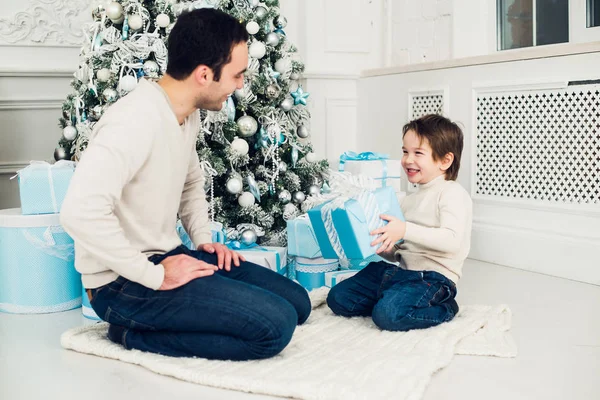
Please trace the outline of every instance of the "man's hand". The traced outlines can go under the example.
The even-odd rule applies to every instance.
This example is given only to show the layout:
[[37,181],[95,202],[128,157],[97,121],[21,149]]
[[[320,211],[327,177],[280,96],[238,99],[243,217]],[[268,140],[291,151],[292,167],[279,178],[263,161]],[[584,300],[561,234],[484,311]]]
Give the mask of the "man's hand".
[[216,266],[183,254],[171,256],[164,259],[161,263],[164,267],[165,273],[163,282],[159,289],[160,290],[171,290],[184,285],[195,279],[213,275],[217,268]]
[[390,251],[399,240],[403,239],[406,231],[406,223],[403,221],[395,217],[386,215],[380,215],[381,219],[388,221],[388,224],[371,232],[370,235],[381,235],[371,243],[372,247],[382,242],[382,244],[375,253],[379,254],[385,252]]
[[211,243],[198,246],[198,250],[204,251],[212,254],[217,253],[218,265],[219,270],[224,268],[227,272],[231,270],[231,261],[233,260],[234,266],[239,267],[241,261],[247,261],[244,257],[236,252],[230,249],[226,246],[220,243]]

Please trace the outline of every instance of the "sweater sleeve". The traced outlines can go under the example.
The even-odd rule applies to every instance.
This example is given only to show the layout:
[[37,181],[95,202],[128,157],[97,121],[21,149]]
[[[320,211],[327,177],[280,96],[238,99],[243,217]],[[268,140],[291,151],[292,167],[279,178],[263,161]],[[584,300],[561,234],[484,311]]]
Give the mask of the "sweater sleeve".
[[195,148],[192,148],[192,154],[190,158],[190,162],[181,198],[179,213],[183,225],[195,246],[212,242],[212,236],[210,230],[209,205],[206,199],[204,187],[205,179],[204,175],[200,167],[199,159]]
[[410,222],[406,222],[406,230],[404,240],[415,243],[425,249],[445,253],[453,253],[458,251],[463,245],[464,234],[469,224],[472,213],[472,202],[466,191],[459,186],[455,185],[451,185],[444,189],[440,195],[438,207],[440,223],[440,227],[428,227]]
[[[160,264],[156,265],[149,261],[143,253],[132,246],[125,234],[118,218],[115,214],[115,206],[121,197],[124,186],[131,181],[150,155],[152,144],[152,136],[145,127],[132,125],[127,123],[113,123],[100,121],[96,133],[77,166],[61,210],[60,221],[64,228],[79,246],[104,265],[119,275],[153,289],[159,289],[164,279],[164,267]],[[110,119],[105,115],[105,121]]]

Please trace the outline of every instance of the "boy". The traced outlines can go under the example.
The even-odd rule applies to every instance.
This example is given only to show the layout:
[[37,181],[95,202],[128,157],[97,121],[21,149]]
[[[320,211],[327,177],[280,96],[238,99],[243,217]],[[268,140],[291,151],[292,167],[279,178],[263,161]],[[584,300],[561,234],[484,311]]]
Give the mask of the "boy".
[[[380,216],[389,223],[371,233],[379,236],[371,245],[381,244],[378,251],[384,258],[400,262],[398,266],[384,262],[371,263],[353,277],[343,281],[330,290],[327,301],[333,312],[342,316],[371,316],[375,324],[383,330],[398,331],[427,328],[452,320],[458,311],[458,305],[454,299],[456,295],[456,283],[461,275],[463,263],[469,253],[472,217],[472,202],[468,193],[455,181],[458,174],[463,146],[463,133],[457,125],[446,118],[438,115],[428,115],[408,123],[403,129],[403,152],[402,165],[410,183],[418,184],[418,191],[405,197],[401,204],[407,222],[385,215]],[[403,238],[403,243],[395,244]]]

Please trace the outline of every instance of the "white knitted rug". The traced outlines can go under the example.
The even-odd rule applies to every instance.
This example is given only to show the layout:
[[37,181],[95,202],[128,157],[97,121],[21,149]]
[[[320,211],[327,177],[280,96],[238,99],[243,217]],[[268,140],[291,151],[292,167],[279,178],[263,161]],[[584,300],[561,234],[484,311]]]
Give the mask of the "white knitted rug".
[[[310,293],[314,310],[306,324],[298,327],[290,344],[279,356],[265,360],[240,362],[220,361],[192,358],[173,358],[124,348],[111,342],[106,338],[107,324],[103,323],[71,329],[61,336],[62,347],[80,352],[118,360],[142,366],[156,373],[199,384],[232,390],[303,399],[420,399],[434,373],[449,364],[455,354],[507,357],[516,357],[516,347],[510,334],[511,313],[507,306],[464,306],[454,320],[433,328],[406,332],[385,332],[377,329],[370,318],[345,318],[334,316],[324,303],[328,290],[320,289]],[[394,377],[382,379],[382,374]]]

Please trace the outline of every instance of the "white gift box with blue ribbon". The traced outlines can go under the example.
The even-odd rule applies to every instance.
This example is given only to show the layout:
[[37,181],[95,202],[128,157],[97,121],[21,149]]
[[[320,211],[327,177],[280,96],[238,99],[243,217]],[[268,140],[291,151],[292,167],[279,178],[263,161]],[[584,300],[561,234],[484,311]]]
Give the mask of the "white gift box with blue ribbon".
[[335,259],[313,258],[296,257],[294,268],[297,282],[309,291],[320,287],[325,286],[325,274],[333,271],[337,271],[339,267],[339,260]]
[[329,272],[325,273],[325,286],[332,288],[337,284],[355,275],[360,271],[357,270],[342,270],[338,271]]
[[93,309],[90,302],[85,288],[82,287],[82,312],[83,316],[91,320],[96,320],[94,321],[101,320]]
[[59,213],[75,169],[75,163],[67,160],[61,160],[54,164],[50,164],[43,161],[31,161],[30,165],[18,172],[19,188],[22,214],[26,215],[47,214]]
[[321,250],[311,223],[310,219],[306,213],[292,220],[287,221],[288,253],[291,256],[299,256],[309,258],[317,258],[322,257]]
[[398,194],[402,193],[401,188],[401,173],[402,171],[401,160],[397,160],[389,159],[389,155],[385,154],[370,152],[357,153],[353,152],[345,152],[340,156],[339,171],[343,171],[348,172],[354,175],[363,175],[373,179],[376,183],[378,187],[392,187]]
[[285,247],[257,246],[243,249],[233,249],[238,253],[244,256],[245,260],[267,268],[284,276],[288,276],[287,259],[287,250]]
[[[218,222],[213,221],[210,223],[210,227],[212,238],[212,242],[225,244],[225,236],[222,224]],[[190,237],[183,226],[180,219],[176,224],[176,230],[184,246],[191,250],[196,250],[196,247],[192,241]]]
[[349,259],[364,260],[376,254],[377,246],[371,246],[371,242],[377,238],[369,232],[388,224],[379,217],[383,213],[404,220],[404,216],[399,205],[394,188],[386,187],[372,191],[363,190],[351,198],[341,196],[308,211],[324,257],[326,253],[323,248],[330,247],[339,259],[345,260]]
[[58,312],[80,307],[82,303],[82,291],[81,278],[74,266],[74,244],[72,239],[60,226],[58,214],[36,215],[22,215],[20,209],[0,210],[0,311],[11,313],[25,314]]

